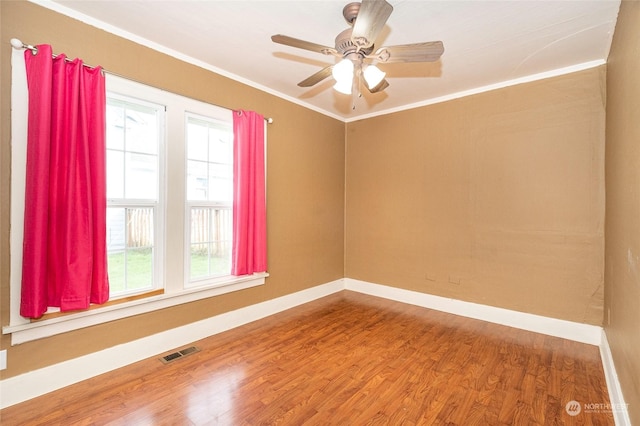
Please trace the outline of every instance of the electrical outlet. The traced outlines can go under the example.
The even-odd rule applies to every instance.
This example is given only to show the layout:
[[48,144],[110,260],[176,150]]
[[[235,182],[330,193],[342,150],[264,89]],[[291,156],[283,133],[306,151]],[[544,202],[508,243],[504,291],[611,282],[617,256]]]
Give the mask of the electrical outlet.
[[7,357],[6,350],[2,350],[1,352],[0,350],[0,370],[5,370],[7,367]]

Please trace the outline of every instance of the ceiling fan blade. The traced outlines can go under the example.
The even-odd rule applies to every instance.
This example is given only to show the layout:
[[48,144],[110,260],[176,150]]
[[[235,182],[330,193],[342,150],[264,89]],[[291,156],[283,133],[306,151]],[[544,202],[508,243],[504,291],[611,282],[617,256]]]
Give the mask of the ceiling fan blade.
[[306,41],[283,35],[278,34],[271,37],[273,42],[294,47],[303,49],[328,55],[342,56],[333,48]]
[[351,39],[355,45],[361,48],[366,48],[372,46],[393,10],[393,6],[388,3],[384,0],[363,0],[360,6],[357,17],[354,24]]
[[322,69],[314,74],[310,76],[306,79],[296,84],[301,87],[310,87],[318,83],[331,75],[333,66],[333,64]]
[[380,83],[373,88],[370,89],[365,83],[365,87],[369,90],[370,93],[376,93],[381,92],[386,89],[389,85],[388,81],[385,79],[383,79]]
[[402,62],[433,62],[438,60],[444,52],[444,47],[442,41],[434,41],[420,43],[382,47],[372,54],[367,56],[367,58],[376,60],[383,63]]

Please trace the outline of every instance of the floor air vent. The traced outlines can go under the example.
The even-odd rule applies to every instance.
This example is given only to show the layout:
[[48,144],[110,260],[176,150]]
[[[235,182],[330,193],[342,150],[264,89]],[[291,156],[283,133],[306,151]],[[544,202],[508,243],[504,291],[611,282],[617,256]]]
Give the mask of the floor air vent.
[[167,364],[168,363],[176,360],[183,357],[200,351],[199,347],[194,346],[192,346],[181,350],[161,357],[160,359],[163,363]]

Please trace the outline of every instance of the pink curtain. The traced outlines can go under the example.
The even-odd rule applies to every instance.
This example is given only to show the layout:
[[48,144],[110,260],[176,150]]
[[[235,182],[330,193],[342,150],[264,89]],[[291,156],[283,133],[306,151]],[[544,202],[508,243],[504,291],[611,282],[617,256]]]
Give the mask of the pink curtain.
[[232,275],[243,275],[266,271],[267,267],[266,252],[266,214],[265,169],[264,116],[251,111],[235,111],[234,115],[234,178],[233,227]]
[[106,177],[105,124],[106,95],[104,77],[100,68],[89,69],[78,59],[69,62],[62,54],[53,59],[51,45],[39,45],[37,55],[25,50],[29,99],[26,185],[21,304],[21,316],[39,318],[50,307],[60,307],[61,311],[85,309],[92,303],[105,303],[109,298],[106,251]]

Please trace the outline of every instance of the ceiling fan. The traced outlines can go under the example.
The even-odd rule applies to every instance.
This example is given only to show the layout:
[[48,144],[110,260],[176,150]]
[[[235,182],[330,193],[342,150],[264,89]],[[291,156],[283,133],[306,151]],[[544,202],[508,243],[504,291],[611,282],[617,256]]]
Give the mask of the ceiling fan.
[[271,36],[273,42],[341,58],[339,62],[324,68],[297,84],[301,87],[310,87],[332,75],[336,81],[334,89],[342,93],[352,96],[352,108],[355,109],[355,99],[361,96],[360,89],[362,79],[364,79],[366,88],[372,93],[381,92],[389,86],[384,74],[375,64],[401,62],[436,62],[444,52],[443,42],[439,41],[424,42],[376,48],[374,42],[394,9],[386,0],[364,0],[347,4],[343,9],[343,16],[351,27],[339,33],[335,39],[335,48],[329,47],[279,34]]

